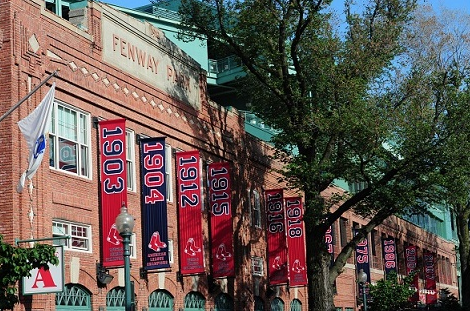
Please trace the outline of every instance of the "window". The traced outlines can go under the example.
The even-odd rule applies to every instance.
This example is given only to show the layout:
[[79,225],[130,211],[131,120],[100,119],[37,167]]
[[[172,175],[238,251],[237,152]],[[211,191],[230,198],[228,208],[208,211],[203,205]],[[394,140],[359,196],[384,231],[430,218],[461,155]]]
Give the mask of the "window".
[[257,296],[255,296],[254,303],[254,311],[263,311],[264,309],[264,302],[261,297]]
[[302,311],[302,305],[300,300],[296,299],[292,300],[291,304],[290,311]]
[[254,257],[251,258],[252,264],[252,275],[255,276],[263,276],[263,258],[254,256]]
[[[173,202],[173,165],[172,167],[173,159],[173,155],[171,146],[167,144],[165,144],[165,176],[166,188],[167,202]],[[142,138],[148,138],[149,136],[142,134],[138,134]]]
[[350,183],[348,184],[349,188],[349,192],[350,192],[353,194],[357,193],[367,188],[368,188],[368,186],[367,182],[361,181],[363,182],[356,182]]
[[261,206],[260,195],[258,191],[254,190],[252,191],[253,201],[253,226],[256,228],[261,228]]
[[276,297],[271,302],[271,311],[284,311],[284,303],[280,298]]
[[[86,12],[83,10],[78,11],[77,9],[82,9],[86,7],[86,2],[81,0],[45,0],[45,8],[49,11],[63,18],[63,19],[71,21],[72,16],[76,23],[77,15],[82,17],[80,21],[77,26],[83,26],[82,24],[84,20]],[[74,14],[70,14],[70,11],[74,11]],[[77,11],[80,13],[82,14],[77,14]]]
[[51,120],[51,128],[49,136],[50,144],[50,153],[49,155],[50,167],[83,177],[90,177],[91,160],[90,153],[90,115],[55,101]]
[[347,226],[348,220],[344,218],[340,218],[340,239],[341,247],[344,247],[347,243],[348,242],[347,237]]
[[134,131],[126,129],[126,156],[127,182],[127,186],[128,190],[135,192],[136,191],[135,162],[135,138]]
[[371,251],[373,256],[377,256],[376,248],[377,238],[377,230],[373,229],[371,232]]
[[169,239],[168,242],[168,247],[167,252],[168,250],[169,263],[172,264],[174,263],[174,255],[173,257],[174,247],[173,240]]
[[69,20],[69,10],[70,12],[69,3],[67,2],[50,0],[46,0],[45,5],[46,9],[67,20]]
[[248,215],[248,218],[250,221],[251,224],[253,218],[252,217],[252,210],[251,212],[252,206],[251,197],[251,193],[250,189],[247,189],[246,192],[246,198],[244,204],[245,202],[244,208],[246,211]]
[[85,288],[80,285],[74,284],[66,284],[64,287],[64,291],[56,294],[55,301],[55,311],[70,311],[87,310],[91,310],[91,293]]
[[174,300],[173,296],[167,291],[165,290],[159,290],[161,289],[153,291],[150,295],[148,299],[149,309],[151,311],[169,311],[173,310]]
[[215,306],[214,311],[233,311],[234,309],[234,302],[232,298],[232,297],[225,293],[220,293],[222,294],[217,295],[214,300],[214,304]]
[[133,232],[130,238],[130,242],[129,246],[130,252],[130,258],[135,259],[137,258],[136,251],[136,246],[135,248],[136,242],[136,234],[134,233]]
[[200,182],[200,195],[201,211],[202,213],[205,209],[206,200],[205,193],[204,185],[206,184],[204,180],[207,175],[207,171],[203,168],[205,167],[203,164],[204,161],[200,158],[199,161]]
[[106,295],[106,304],[107,310],[125,310],[122,308],[123,309],[118,309],[116,308],[112,309],[109,307],[125,307],[125,288],[123,287],[116,287],[109,290],[109,291]]
[[[69,222],[64,221],[54,220],[52,226],[53,233],[53,237],[64,237],[64,239],[60,239],[54,240],[54,245],[60,245],[64,246],[64,249],[91,252],[91,226],[87,225]],[[65,238],[66,236],[70,236],[70,239]]]
[[166,184],[167,198],[167,202],[173,202],[173,173],[172,162],[173,164],[172,157],[172,150],[171,146],[166,144],[165,147],[165,166]]
[[187,309],[193,311],[201,311],[205,310],[205,306],[206,300],[204,296],[201,293],[192,291],[187,294],[184,299],[184,307],[185,311]]

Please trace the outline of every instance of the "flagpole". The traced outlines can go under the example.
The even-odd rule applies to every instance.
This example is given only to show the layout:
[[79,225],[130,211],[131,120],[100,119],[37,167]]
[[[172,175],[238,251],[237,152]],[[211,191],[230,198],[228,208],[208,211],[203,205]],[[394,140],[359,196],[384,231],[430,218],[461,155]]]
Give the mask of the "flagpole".
[[4,115],[0,117],[0,122],[8,116],[16,109],[25,101],[32,95],[43,85],[49,80],[53,77],[58,75],[59,69],[57,69],[31,91],[23,98],[16,104],[7,111]]

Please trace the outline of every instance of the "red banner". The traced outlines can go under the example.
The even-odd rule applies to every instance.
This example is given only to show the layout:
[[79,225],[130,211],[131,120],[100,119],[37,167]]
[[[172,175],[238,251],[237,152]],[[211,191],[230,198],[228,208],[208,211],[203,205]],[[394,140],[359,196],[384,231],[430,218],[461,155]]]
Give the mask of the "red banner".
[[288,282],[287,259],[287,245],[285,227],[285,220],[283,200],[283,189],[277,189],[275,190],[266,190],[265,195],[267,219],[267,241],[269,282],[271,285],[284,284]]
[[[127,206],[126,153],[126,140],[125,119],[118,119],[116,120],[105,120],[99,122],[100,171],[101,199],[101,207],[102,249],[102,263],[104,267],[121,266],[124,264],[123,257],[123,252],[122,239],[115,225],[115,220],[123,203]],[[133,212],[129,211],[130,215]]]
[[303,205],[302,207],[301,197],[285,198],[286,213],[287,235],[288,254],[289,264],[289,283],[290,287],[307,285],[307,275],[306,262],[304,224],[302,219],[303,215]]
[[231,188],[230,165],[227,161],[223,163],[212,163],[208,165],[209,204],[211,214],[211,239],[212,261],[212,277],[235,277],[233,251],[233,228],[231,210]]
[[425,284],[426,300],[426,304],[433,304],[437,303],[436,279],[436,259],[434,254],[430,252],[426,251],[423,252],[424,270]]
[[202,207],[200,165],[199,153],[196,149],[195,151],[181,152],[176,153],[177,171],[178,198],[179,242],[180,274],[196,274],[204,272],[204,266],[201,211]]
[[[405,254],[406,274],[409,275],[416,271],[417,265],[417,251],[416,246],[415,246],[410,245],[405,248]],[[413,287],[415,291],[415,293],[410,299],[410,301],[415,302],[419,301],[419,292],[418,294],[419,286],[419,278],[418,273],[415,273],[411,287]]]

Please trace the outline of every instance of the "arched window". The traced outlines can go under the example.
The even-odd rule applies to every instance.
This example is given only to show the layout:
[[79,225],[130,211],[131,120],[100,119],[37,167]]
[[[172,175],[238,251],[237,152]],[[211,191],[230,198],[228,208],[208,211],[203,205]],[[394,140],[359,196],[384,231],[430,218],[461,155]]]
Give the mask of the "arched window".
[[107,293],[106,298],[106,310],[109,311],[124,311],[125,309],[125,288],[123,287],[117,287],[113,288]]
[[91,301],[91,293],[84,287],[80,285],[74,284],[66,284],[64,287],[64,291],[56,294],[55,303],[57,311],[66,311],[75,310],[79,311],[86,310],[92,310]]
[[206,301],[203,295],[198,292],[190,292],[185,296],[184,301],[184,311],[201,311],[205,310],[205,303]]
[[297,299],[293,299],[291,303],[290,311],[302,311],[302,305],[301,301]]
[[149,307],[149,311],[172,311],[173,309],[174,302],[174,298],[168,291],[164,290],[155,290],[150,294],[148,299]]
[[284,302],[279,298],[274,298],[271,302],[271,311],[284,311]]
[[233,300],[229,295],[225,293],[220,293],[215,299],[215,311],[233,311],[234,309],[234,305]]
[[254,311],[264,311],[264,302],[261,297],[257,296],[255,296],[254,301]]

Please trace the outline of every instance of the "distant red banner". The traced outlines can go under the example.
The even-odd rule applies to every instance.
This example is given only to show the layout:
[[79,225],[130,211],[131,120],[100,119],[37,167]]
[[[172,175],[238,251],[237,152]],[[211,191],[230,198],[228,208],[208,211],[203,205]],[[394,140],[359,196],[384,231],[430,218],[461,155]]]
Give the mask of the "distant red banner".
[[126,140],[125,119],[118,119],[116,120],[104,120],[99,122],[100,169],[101,201],[101,213],[102,243],[101,247],[102,251],[102,264],[106,267],[121,266],[124,264],[123,257],[123,252],[122,239],[115,225],[115,220],[119,213],[122,204],[127,204],[126,161]]
[[302,219],[303,213],[303,209],[301,197],[285,198],[286,214],[287,236],[289,267],[288,275],[289,277],[289,284],[291,287],[298,286],[303,286],[307,285],[306,253],[305,252],[305,235],[304,224]]
[[[410,245],[405,248],[405,258],[406,270],[406,274],[409,275],[416,271],[417,267],[417,251],[416,246]],[[415,290],[415,294],[410,298],[410,301],[415,302],[419,301],[419,278],[418,273],[415,273],[411,286]]]
[[181,274],[196,274],[204,272],[204,266],[201,211],[202,207],[200,166],[199,153],[196,149],[195,151],[181,152],[176,153],[178,194],[179,243],[180,271]]
[[430,252],[424,252],[423,254],[424,270],[425,284],[426,300],[426,304],[437,304],[436,278],[436,259],[434,254]]
[[277,189],[273,190],[265,190],[265,196],[267,219],[267,237],[268,261],[269,283],[272,285],[288,283],[287,258],[287,244],[285,228],[285,215],[282,189]]
[[208,165],[209,204],[211,215],[210,224],[211,222],[211,228],[212,272],[213,277],[231,277],[235,276],[233,250],[233,229],[231,209],[231,188],[230,165],[227,161],[222,163],[212,163]]

